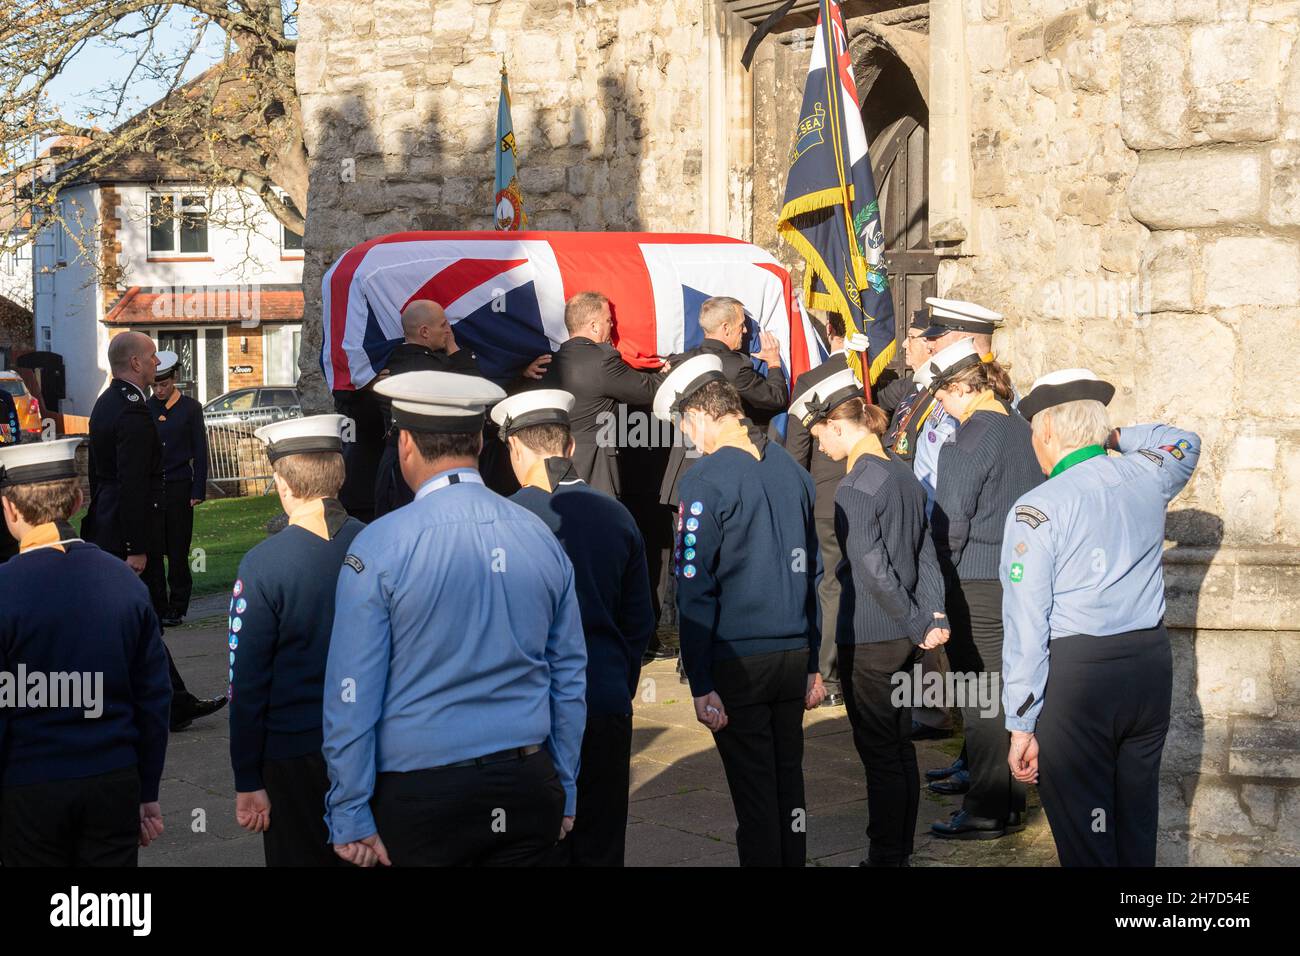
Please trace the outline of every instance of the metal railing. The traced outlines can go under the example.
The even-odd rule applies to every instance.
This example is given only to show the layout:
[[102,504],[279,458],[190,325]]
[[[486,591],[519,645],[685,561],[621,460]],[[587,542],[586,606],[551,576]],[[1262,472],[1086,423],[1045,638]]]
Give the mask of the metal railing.
[[291,418],[302,417],[300,406],[275,406],[239,411],[204,413],[204,424],[207,432],[209,455],[209,482],[215,483],[229,496],[263,495],[269,488],[272,472],[264,443],[255,437],[254,432],[263,425]]

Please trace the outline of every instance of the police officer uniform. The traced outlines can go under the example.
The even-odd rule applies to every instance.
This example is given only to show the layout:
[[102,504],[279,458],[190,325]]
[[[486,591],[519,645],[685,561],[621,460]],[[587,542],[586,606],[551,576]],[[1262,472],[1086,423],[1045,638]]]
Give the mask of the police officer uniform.
[[[164,626],[179,625],[187,612],[192,586],[189,558],[193,532],[194,501],[205,501],[208,467],[208,448],[202,408],[198,401],[176,389],[165,403],[156,397],[148,399],[148,409],[156,424],[162,444],[164,478],[163,551],[150,556],[144,572],[144,578]],[[179,358],[173,351],[158,352],[159,364],[155,377],[156,382],[173,378],[179,370]],[[165,553],[166,569],[162,566]]]
[[[120,559],[79,538],[65,518],[28,529],[20,543],[20,553],[0,567],[0,590],[12,598],[0,605],[0,674],[29,676],[0,689],[0,856],[5,866],[135,866],[141,834],[141,805],[157,802],[167,740],[171,692],[159,625],[144,584]],[[0,494],[14,486],[76,477],[75,453],[79,438],[0,448]],[[32,675],[74,674],[77,693],[55,699],[52,681],[37,700]]]
[[[983,391],[970,406],[953,440],[942,447],[932,518],[936,548],[947,579],[947,606],[953,634],[945,648],[952,670],[992,691],[1001,671],[1003,637],[1001,607],[1003,590],[997,568],[1006,515],[1017,498],[1042,481],[1027,422],[989,391]],[[937,837],[959,839],[992,839],[1024,827],[1025,788],[1004,765],[1008,739],[999,710],[991,715],[969,694],[963,710],[966,752],[971,782],[961,809],[950,820],[933,823],[931,830]],[[930,364],[936,391],[963,369],[981,364],[982,357],[969,339],[963,339],[933,356]]]
[[[587,718],[582,744],[574,829],[558,846],[557,863],[587,866],[623,866],[628,807],[632,732],[632,702],[636,694],[642,659],[656,625],[643,541],[631,513],[616,499],[592,488],[578,476],[569,457],[557,456],[540,460],[529,474],[520,475],[521,489],[510,499],[540,517],[556,536],[573,564],[576,591],[587,650],[586,690]],[[514,395],[492,408],[503,442],[537,425],[556,424],[569,428],[573,396],[561,390],[541,390]]]
[[[392,427],[391,401],[380,394],[376,394],[377,404],[383,417],[385,444],[379,463],[374,492],[374,517],[379,517],[412,501],[413,493],[402,478],[397,457],[397,433]],[[383,373],[385,377],[415,371],[444,371],[477,376],[480,374],[476,358],[470,349],[462,347],[455,352],[436,351],[418,343],[404,342],[394,348],[388,359]]]
[[[906,463],[886,454],[877,435],[867,432],[839,465],[848,472],[835,493],[834,529],[842,557],[833,571],[842,583],[834,637],[841,647],[841,678],[854,741],[867,777],[869,866],[905,866],[911,854],[919,802],[919,786],[915,748],[911,738],[911,706],[899,706],[894,698],[901,679],[906,684],[921,653],[919,646],[933,628],[946,628],[943,580],[926,516],[924,491]],[[790,413],[809,429],[826,420],[836,408],[863,395],[853,371],[846,369],[799,393]]]
[[[811,476],[778,445],[767,440],[764,430],[743,419],[724,424],[716,450],[704,457],[682,478],[677,514],[677,546],[674,552],[682,662],[695,699],[717,693],[729,722],[714,734],[737,815],[737,848],[741,865],[803,866],[806,850],[802,723],[809,678],[819,673],[820,620],[816,585],[820,570]],[[697,391],[712,382],[727,380],[720,357],[707,353],[676,366],[656,395],[654,413],[662,420],[669,421]]]
[[[262,833],[266,866],[329,866],[343,863],[331,848],[322,815],[329,783],[322,753],[321,715],[326,661],[334,616],[336,582],[347,550],[364,525],[348,514],[334,497],[303,502],[288,517],[288,526],[251,549],[241,560],[229,607],[230,755],[238,794],[265,792],[270,804],[270,826]],[[266,443],[272,463],[293,454],[342,453],[342,415],[319,415],[273,423],[259,428],[254,435]]]
[[618,423],[618,405],[649,407],[661,378],[660,373],[637,370],[627,364],[615,346],[608,342],[598,343],[580,334],[565,341],[553,355],[544,379],[545,388],[567,391],[576,398],[570,415],[575,446],[573,462],[576,473],[594,489],[616,496],[621,496],[623,483],[619,462],[618,434],[612,423]]
[[[92,497],[81,526],[81,536],[119,559],[145,554],[147,565],[159,561],[164,545],[164,475],[161,437],[150,413],[144,390],[132,383],[115,377],[95,402],[89,420],[88,478]],[[169,653],[167,657],[172,684],[172,731],[181,729],[226,705],[225,696],[202,700],[189,692]]]
[[[1190,480],[1202,446],[1198,435],[1160,423],[1121,427],[1111,457],[1100,444],[1074,450],[1056,463],[1047,481],[1018,498],[1006,519],[999,574],[1006,583],[1003,610],[1006,632],[1002,671],[1006,729],[1038,738],[1038,790],[1063,866],[1154,866],[1158,821],[1159,766],[1169,722],[1172,687],[1171,651],[1164,623],[1165,604],[1162,556],[1167,505]],[[1092,399],[1108,405],[1115,389],[1084,368],[1043,375],[1019,406],[1026,419],[1064,402]]]
[[[799,417],[792,414],[787,420],[784,446],[798,464],[808,470],[814,480],[815,490],[814,508],[823,572],[818,591],[821,603],[822,637],[820,652],[820,671],[828,693],[823,706],[836,706],[843,702],[837,670],[835,623],[840,600],[840,583],[834,571],[842,557],[835,533],[835,492],[845,474],[845,466],[826,455]],[[796,390],[806,392],[849,369],[845,352],[841,350],[831,354],[825,362],[803,374],[796,382]],[[859,384],[858,395],[864,394]]]
[[[456,467],[431,476],[416,491],[413,503],[370,524],[355,537],[340,574],[325,682],[324,751],[332,785],[327,800],[327,825],[336,846],[379,836],[395,865],[530,864],[545,862],[557,841],[563,818],[575,815],[578,762],[585,720],[586,652],[572,566],[552,531],[531,512],[489,491],[473,467]],[[486,407],[506,397],[500,387],[476,377],[426,371],[393,376],[375,387],[391,400],[395,424],[402,431],[477,435],[482,432]]]

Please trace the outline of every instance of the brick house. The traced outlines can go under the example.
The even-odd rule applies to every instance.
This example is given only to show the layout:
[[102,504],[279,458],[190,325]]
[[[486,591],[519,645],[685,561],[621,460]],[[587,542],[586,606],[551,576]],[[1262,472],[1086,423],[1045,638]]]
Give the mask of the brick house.
[[112,336],[128,330],[141,331],[181,356],[180,388],[205,403],[232,389],[263,385],[293,386],[296,382],[303,307],[301,238],[284,230],[252,192],[200,185],[183,169],[146,154],[130,154],[74,180],[59,195],[63,223],[46,230],[35,246],[36,291],[34,304],[36,348],[62,354],[67,372],[67,395],[61,412],[85,416],[110,378],[105,352]]

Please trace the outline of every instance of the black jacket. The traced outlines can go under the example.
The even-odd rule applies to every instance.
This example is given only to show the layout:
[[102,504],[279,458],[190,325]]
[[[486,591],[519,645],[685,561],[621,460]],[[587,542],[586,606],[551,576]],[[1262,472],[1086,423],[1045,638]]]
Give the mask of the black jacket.
[[576,447],[572,460],[575,472],[593,488],[617,496],[622,489],[618,458],[618,405],[650,407],[663,377],[658,373],[641,371],[628,365],[613,344],[596,342],[583,336],[575,336],[564,342],[554,354],[542,380],[530,384],[533,388],[562,389],[575,395],[575,405],[569,416]]
[[89,478],[91,502],[81,528],[82,538],[119,557],[162,552],[163,540],[164,475],[161,440],[144,396],[134,385],[115,378],[95,402],[89,421]]
[[[811,473],[816,487],[815,512],[818,517],[833,517],[835,491],[846,472],[845,461],[834,461],[822,451],[819,444],[801,422],[792,416],[788,418],[784,446],[794,460]],[[829,377],[848,368],[844,353],[840,352],[832,355],[820,365],[806,372],[796,381],[795,390],[800,394]],[[834,569],[826,569],[829,574]]]
[[[718,355],[722,361],[722,370],[727,379],[736,389],[742,401],[743,415],[759,429],[766,431],[772,419],[778,414],[785,411],[790,397],[785,372],[779,367],[769,368],[766,378],[756,371],[748,354],[729,348],[724,342],[705,337],[701,345],[671,358],[673,368],[687,360],[704,354]],[[688,455],[685,445],[674,445],[661,488],[660,500],[662,504],[674,505],[680,500],[679,485],[682,476],[699,457]]]

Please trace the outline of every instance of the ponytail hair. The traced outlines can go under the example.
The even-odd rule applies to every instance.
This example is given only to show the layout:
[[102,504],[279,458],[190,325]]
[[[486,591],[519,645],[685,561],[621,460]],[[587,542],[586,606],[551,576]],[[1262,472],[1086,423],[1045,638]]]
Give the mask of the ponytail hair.
[[866,403],[861,397],[855,397],[836,406],[827,416],[827,420],[843,421],[861,427],[878,436],[883,436],[888,428],[889,418],[879,406]]
[[1014,398],[1014,391],[1007,367],[994,360],[966,367],[942,384],[947,385],[958,383],[966,385],[975,391],[990,390],[1002,401],[1009,402]]

